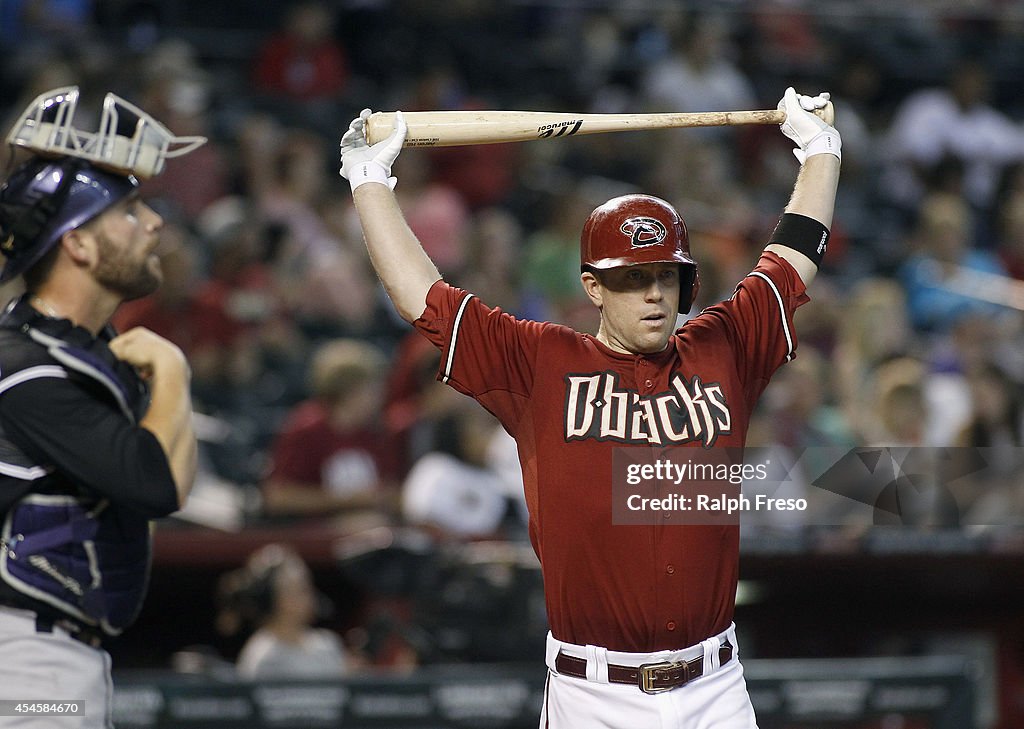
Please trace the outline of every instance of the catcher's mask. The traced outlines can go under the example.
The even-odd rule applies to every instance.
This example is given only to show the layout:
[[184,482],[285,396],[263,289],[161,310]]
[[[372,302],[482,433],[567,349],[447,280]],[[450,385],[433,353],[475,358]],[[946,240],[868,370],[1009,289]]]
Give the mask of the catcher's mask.
[[206,138],[199,136],[177,137],[147,113],[111,92],[106,95],[103,102],[98,132],[87,132],[74,127],[74,121],[79,95],[78,87],[70,86],[45,92],[32,101],[14,124],[7,137],[8,144],[27,149],[41,156],[68,156],[91,162],[97,167],[122,175],[132,175],[144,179],[157,175],[163,170],[165,160],[188,153],[205,143]]
[[8,259],[0,276],[0,283],[6,282],[30,268],[52,250],[63,234],[83,225],[138,189],[138,177],[148,178],[162,171],[166,159],[188,153],[207,141],[202,137],[177,137],[146,113],[113,94],[105,95],[98,132],[85,132],[73,126],[79,93],[77,87],[66,87],[43,93],[31,102],[15,123],[7,137],[9,145],[30,150],[34,155],[14,170],[0,188],[0,252]]
[[595,209],[588,218],[581,233],[581,270],[590,272],[619,267],[653,263],[680,263],[680,313],[685,314],[690,310],[699,290],[699,280],[696,262],[690,257],[688,236],[684,222],[674,207],[660,198],[641,194],[632,194],[614,198]]

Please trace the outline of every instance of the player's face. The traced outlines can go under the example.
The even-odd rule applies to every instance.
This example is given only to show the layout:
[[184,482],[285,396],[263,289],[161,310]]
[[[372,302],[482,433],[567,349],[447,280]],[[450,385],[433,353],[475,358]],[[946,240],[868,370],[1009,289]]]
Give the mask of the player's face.
[[652,353],[662,351],[675,328],[680,292],[679,265],[672,263],[654,263],[608,269],[600,272],[596,278],[589,274],[584,274],[584,285],[592,300],[601,310],[601,328],[597,337],[615,351],[634,353]]
[[163,277],[160,260],[155,251],[159,243],[158,231],[163,222],[161,217],[137,197],[133,196],[110,208],[95,220],[93,228],[97,240],[98,258],[94,273],[96,280],[106,288],[117,293],[123,300],[132,300],[152,293],[159,287]]

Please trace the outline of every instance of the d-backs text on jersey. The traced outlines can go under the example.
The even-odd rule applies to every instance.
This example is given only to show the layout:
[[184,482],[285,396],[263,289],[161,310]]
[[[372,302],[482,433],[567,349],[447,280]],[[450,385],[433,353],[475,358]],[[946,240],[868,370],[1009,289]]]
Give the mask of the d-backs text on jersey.
[[567,442],[587,439],[649,445],[679,444],[698,440],[706,448],[711,447],[719,435],[731,433],[731,414],[720,385],[716,383],[703,383],[697,375],[688,381],[677,372],[670,377],[670,390],[645,396],[619,386],[617,372],[566,375],[565,438]]

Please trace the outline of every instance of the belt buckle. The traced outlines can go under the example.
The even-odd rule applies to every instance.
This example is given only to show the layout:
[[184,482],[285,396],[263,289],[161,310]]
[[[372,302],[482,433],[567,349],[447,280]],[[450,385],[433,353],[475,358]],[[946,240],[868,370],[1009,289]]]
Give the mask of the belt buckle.
[[655,686],[654,683],[658,678],[658,673],[673,670],[682,667],[685,675],[685,680],[681,683],[685,683],[689,681],[689,665],[685,662],[666,662],[644,664],[639,667],[639,687],[644,693],[651,694],[655,694],[667,691],[677,686]]

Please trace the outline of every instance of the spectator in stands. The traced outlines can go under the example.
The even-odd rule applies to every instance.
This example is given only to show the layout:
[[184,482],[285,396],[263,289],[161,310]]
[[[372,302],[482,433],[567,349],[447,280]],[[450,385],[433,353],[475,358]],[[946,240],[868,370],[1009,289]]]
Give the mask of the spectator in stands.
[[401,173],[403,184],[396,192],[408,223],[440,270],[449,275],[456,275],[464,269],[471,214],[462,196],[454,187],[435,179],[431,158],[426,150],[410,149],[396,167],[396,173]]
[[972,397],[972,413],[969,421],[960,434],[958,445],[984,448],[1013,449],[1024,446],[1024,404],[1021,399],[1020,384],[1013,381],[1002,368],[988,361],[967,374]]
[[277,168],[277,151],[286,133],[283,124],[270,114],[259,112],[250,112],[241,115],[235,122],[232,129],[233,140],[235,148],[232,157],[234,168],[232,172],[232,185],[239,195],[249,200],[260,200],[272,194],[276,186]]
[[522,304],[520,260],[524,244],[522,225],[514,215],[498,206],[478,211],[470,220],[471,228],[468,238],[467,265],[460,279],[468,290],[487,290],[494,305],[519,316],[523,316]]
[[857,444],[853,431],[844,414],[830,401],[832,369],[817,350],[809,348],[793,361],[793,367],[785,369],[785,375],[775,378],[765,393],[764,402],[777,443],[786,447],[796,449],[830,447],[852,447]]
[[190,308],[195,314],[191,324],[194,386],[198,399],[209,406],[231,409],[239,406],[240,394],[247,400],[260,399],[257,384],[266,374],[267,367],[273,363],[282,375],[291,370],[304,370],[301,359],[306,353],[306,343],[287,311],[272,269],[267,260],[275,248],[275,231],[249,216],[224,223],[211,232],[210,245],[211,251],[207,277],[196,284]]
[[[29,103],[43,92],[57,88],[81,84],[81,76],[85,75],[83,64],[77,59],[68,58],[56,53],[44,53],[41,58],[29,53],[29,60],[22,64],[24,68],[12,61],[5,64],[6,68],[0,71],[0,79],[12,79],[17,76],[17,94],[12,94],[0,113],[0,128],[8,129],[15,123],[17,116]],[[80,97],[79,102],[83,109],[87,103],[91,105],[92,99]],[[4,29],[4,22],[0,18],[0,29]]]
[[353,339],[328,341],[315,352],[310,369],[310,387],[312,396],[295,407],[288,415],[273,443],[271,471],[263,484],[264,511],[270,517],[333,517],[340,527],[352,529],[391,521],[396,503],[395,484],[402,471],[400,456],[392,438],[384,426],[381,406],[387,363],[382,353],[370,344]]
[[[756,97],[751,81],[736,62],[731,44],[732,27],[725,15],[693,13],[673,40],[671,53],[651,66],[642,80],[642,101],[653,110],[683,112],[717,111],[753,109]],[[696,131],[698,137],[707,140],[734,138],[735,128],[723,126]]]
[[[412,467],[402,486],[402,503],[403,515],[408,523],[427,527],[443,538],[499,538],[502,524],[513,503],[501,475],[489,463],[488,452],[494,433],[500,426],[494,418],[476,403],[457,396],[453,398],[446,394],[442,396],[450,403],[447,414],[438,424],[432,449],[420,457]],[[518,490],[512,493],[521,493],[521,478]]]
[[[395,435],[410,468],[403,482],[403,512],[407,520],[417,523],[430,524],[452,535],[471,536],[501,528],[504,537],[519,537],[518,528],[526,523],[522,477],[515,442],[489,414],[436,381],[439,352],[416,332],[411,332],[398,344],[389,376],[383,411],[389,428]],[[464,503],[469,514],[459,514],[459,503]]]
[[373,293],[376,282],[365,266],[365,252],[357,254],[334,235],[320,214],[321,205],[336,182],[324,160],[328,144],[320,135],[296,129],[288,129],[279,140],[264,140],[274,144],[272,176],[256,201],[260,217],[281,231],[280,247],[272,261],[273,273],[287,308],[301,326],[316,330],[327,327],[328,336],[365,332],[371,327],[375,301]]
[[[439,148],[428,150],[433,180],[457,191],[464,202],[471,210],[502,203],[514,188],[516,181],[516,169],[521,149],[519,145],[503,144],[478,144],[469,146]],[[416,79],[412,97],[400,106],[405,110],[467,110],[495,108],[495,102],[465,93],[466,82],[450,63],[440,62],[427,66]],[[436,11],[437,5],[432,3],[428,6],[431,13]]]
[[7,0],[0,4],[0,41],[13,44],[38,44],[42,40],[57,45],[95,33],[93,18],[95,0]]
[[536,310],[534,314],[568,325],[572,310],[578,309],[584,300],[580,293],[579,280],[579,222],[585,220],[593,207],[591,198],[578,186],[567,185],[547,206],[546,219],[541,226],[526,238],[523,266],[523,284],[526,296],[535,301]]
[[944,449],[927,447],[932,421],[943,416],[928,400],[928,375],[924,363],[911,357],[902,357],[886,362],[878,370],[874,406],[878,429],[868,436],[869,445],[884,446],[893,466],[883,464],[880,473],[892,475],[892,480],[884,486],[875,503],[874,524],[879,525],[899,525],[925,527],[945,527],[959,525],[960,510],[944,479]]
[[952,451],[962,460],[981,457],[984,466],[964,469],[967,477],[956,483],[958,499],[965,508],[965,523],[985,525],[1024,522],[1024,505],[1020,485],[1024,476],[1024,403],[1021,396],[1021,385],[1013,380],[1001,367],[989,362],[975,368],[967,377],[972,397],[972,411],[969,420],[961,432],[957,445],[967,447]]
[[322,1],[294,3],[288,10],[281,30],[268,38],[259,50],[255,62],[253,77],[257,90],[292,101],[309,102],[334,98],[343,92],[349,80],[349,69],[345,51],[333,37],[335,19],[330,6]]
[[922,361],[905,355],[880,364],[875,374],[873,397],[867,408],[874,417],[872,425],[863,433],[867,445],[894,447],[920,447],[928,445],[925,439],[928,421],[930,417],[926,395],[926,369]]
[[886,278],[864,278],[857,284],[849,296],[845,314],[838,319],[838,338],[832,360],[836,375],[833,381],[836,397],[854,430],[863,435],[866,426],[862,419],[867,414],[863,405],[869,398],[869,391],[877,367],[888,359],[907,353],[913,346],[913,334],[907,313],[905,293],[897,282]]
[[747,441],[748,447],[770,448],[770,456],[763,457],[787,470],[786,478],[777,481],[771,480],[762,483],[752,480],[743,484],[743,493],[753,499],[760,493],[776,498],[805,498],[811,506],[807,513],[756,511],[742,514],[741,527],[750,530],[763,527],[790,528],[816,524],[815,519],[825,518],[821,511],[822,492],[809,486],[812,479],[826,470],[837,449],[853,448],[857,445],[856,437],[842,410],[831,402],[831,380],[835,374],[825,358],[814,348],[803,341],[800,355],[774,376],[752,418]]
[[438,393],[446,389],[435,381],[439,357],[437,350],[414,331],[407,330],[394,349],[385,387],[384,402],[382,409],[386,426],[396,439],[403,455],[403,463],[410,464],[432,448],[435,441],[435,429],[437,420],[446,410],[445,400]]
[[286,128],[262,141],[264,154],[270,153],[270,178],[259,192],[258,203],[262,216],[269,221],[285,226],[289,231],[293,248],[291,255],[298,259],[297,264],[328,256],[336,245],[317,213],[317,206],[329,185],[328,171],[322,156],[328,148],[326,139],[316,134],[296,128]]
[[294,3],[288,8],[281,28],[266,40],[255,55],[252,78],[255,91],[268,110],[326,133],[334,132],[337,115],[341,112],[340,101],[350,81],[349,63],[345,49],[335,38],[335,16],[331,4],[318,0]]
[[950,193],[938,192],[929,195],[920,206],[919,216],[911,240],[914,251],[901,267],[900,276],[906,289],[908,309],[913,326],[920,332],[946,332],[961,317],[971,314],[996,315],[1002,312],[999,306],[985,302],[980,295],[986,287],[987,278],[980,278],[976,275],[1005,275],[1003,268],[992,253],[973,246],[972,213],[965,199]]
[[212,112],[213,92],[211,75],[200,65],[195,49],[183,41],[167,41],[155,47],[142,62],[143,86],[140,95],[140,106],[155,110],[170,128],[178,130],[180,134],[207,136],[211,140],[197,151],[189,165],[175,159],[168,160],[164,173],[143,185],[143,194],[164,200],[174,206],[176,212],[189,219],[195,219],[208,205],[228,194],[228,154],[221,141],[212,134],[213,119]]
[[963,166],[963,192],[972,206],[987,211],[993,202],[1000,174],[1005,166],[1024,160],[1024,130],[1007,115],[1006,111],[993,104],[991,71],[981,59],[964,57],[955,64],[944,87],[922,89],[910,95],[896,108],[889,130],[884,158],[891,162],[881,180],[886,197],[907,210],[913,210],[926,194],[932,180],[945,160],[951,158]]
[[217,595],[220,611],[217,623],[221,632],[231,635],[246,630],[254,630],[242,648],[236,663],[238,672],[243,678],[256,679],[338,678],[351,671],[353,661],[341,640],[334,632],[313,627],[319,618],[320,606],[327,601],[315,588],[309,568],[297,552],[282,544],[270,544],[252,553],[243,568],[224,575],[219,582]]

